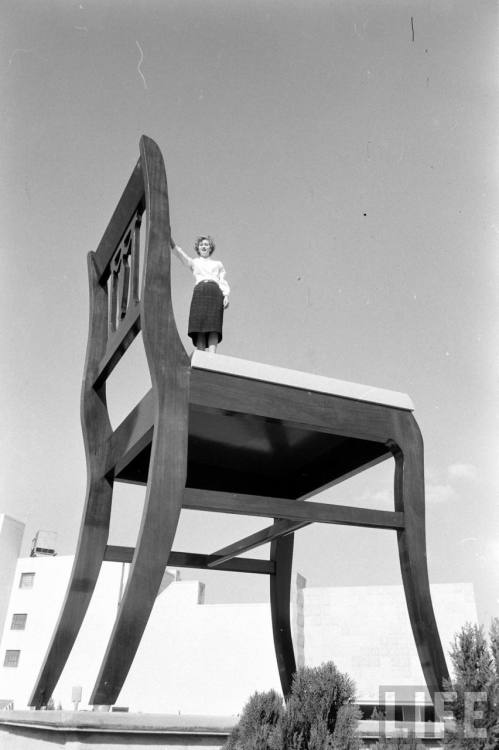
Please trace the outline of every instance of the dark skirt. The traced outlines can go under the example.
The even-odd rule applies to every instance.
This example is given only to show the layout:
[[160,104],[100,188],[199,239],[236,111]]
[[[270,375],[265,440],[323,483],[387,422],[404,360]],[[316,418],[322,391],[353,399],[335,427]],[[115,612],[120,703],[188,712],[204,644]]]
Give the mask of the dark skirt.
[[218,284],[213,281],[202,281],[195,285],[190,310],[188,328],[188,334],[195,344],[195,336],[199,333],[205,333],[216,332],[218,335],[218,342],[222,342],[223,310],[223,294]]

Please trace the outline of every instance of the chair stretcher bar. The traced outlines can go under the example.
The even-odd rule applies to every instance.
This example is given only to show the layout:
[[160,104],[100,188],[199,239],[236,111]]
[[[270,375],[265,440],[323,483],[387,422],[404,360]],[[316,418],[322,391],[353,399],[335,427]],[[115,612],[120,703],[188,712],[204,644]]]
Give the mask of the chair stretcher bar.
[[[223,562],[217,567],[221,570],[236,572],[273,575],[275,571],[275,565],[272,561],[249,558],[240,558]],[[168,566],[175,567],[184,567],[200,569],[210,569],[210,563],[214,561],[215,556],[211,555],[192,553],[177,551],[172,551],[168,559]],[[113,562],[132,563],[135,548],[123,546],[107,545],[103,560]]]

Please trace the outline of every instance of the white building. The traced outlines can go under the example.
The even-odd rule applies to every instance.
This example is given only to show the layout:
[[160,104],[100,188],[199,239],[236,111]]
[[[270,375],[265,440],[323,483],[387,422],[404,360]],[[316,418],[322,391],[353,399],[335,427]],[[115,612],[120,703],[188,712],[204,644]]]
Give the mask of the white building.
[[[269,603],[204,604],[204,585],[197,581],[181,581],[176,571],[168,570],[147,627],[118,703],[131,711],[228,715],[238,713],[252,692],[280,688],[271,629]],[[359,703],[371,706],[378,704],[380,686],[408,686],[410,694],[423,691],[424,680],[414,642],[401,586],[308,588],[300,575],[293,596],[292,613],[297,664],[317,665],[331,659],[356,680]],[[0,515],[0,622],[5,621],[0,647],[0,706],[12,702],[17,710],[26,707],[59,613],[73,562],[73,556],[19,558],[21,523]],[[115,563],[104,563],[87,615],[53,697],[55,707],[72,708],[73,687],[82,687],[81,708],[86,708],[109,637],[128,567]],[[433,584],[432,595],[443,647],[446,653],[455,633],[467,622],[478,621],[472,584]]]
[[11,593],[14,576],[24,531],[24,524],[4,514],[0,514],[0,633],[2,633],[5,623],[5,617]]

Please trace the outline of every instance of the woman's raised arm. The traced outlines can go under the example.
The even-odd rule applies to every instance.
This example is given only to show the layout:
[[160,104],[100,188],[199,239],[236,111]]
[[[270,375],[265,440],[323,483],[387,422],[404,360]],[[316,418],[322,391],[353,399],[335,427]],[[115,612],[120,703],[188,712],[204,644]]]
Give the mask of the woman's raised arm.
[[186,266],[192,270],[193,262],[191,258],[178,246],[177,246],[172,237],[170,239],[170,246],[171,250],[176,257]]

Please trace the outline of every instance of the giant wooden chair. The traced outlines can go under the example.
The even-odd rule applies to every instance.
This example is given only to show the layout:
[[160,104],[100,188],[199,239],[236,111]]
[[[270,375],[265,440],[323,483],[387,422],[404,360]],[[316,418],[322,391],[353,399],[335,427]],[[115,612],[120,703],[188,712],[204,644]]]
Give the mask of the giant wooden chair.
[[[81,408],[88,474],[87,494],[75,559],[63,607],[29,704],[39,708],[49,701],[77,636],[104,560],[130,562],[129,576],[99,674],[89,702],[94,705],[115,704],[141,640],[167,565],[257,573],[269,576],[272,628],[283,695],[288,696],[295,665],[290,626],[290,592],[294,531],[313,522],[391,529],[397,533],[401,569],[409,616],[423,672],[431,695],[441,689],[447,670],[432,607],[426,561],[423,446],[410,399],[402,394],[196,351],[190,360],[179,337],[173,314],[170,287],[170,226],[166,176],[162,155],[154,142],[145,136],[140,140],[140,157],[96,252],[89,253],[90,325]],[[208,555],[172,550],[181,508],[273,518],[269,527]],[[395,462],[394,511],[386,511],[319,503],[304,498],[392,456]],[[106,407],[106,379],[141,329],[153,388],[113,432]],[[114,480],[147,485],[144,509],[135,549],[107,545]],[[267,560],[240,557],[241,553],[270,542],[270,553]],[[145,213],[146,223],[141,290],[139,284],[140,224]]]

